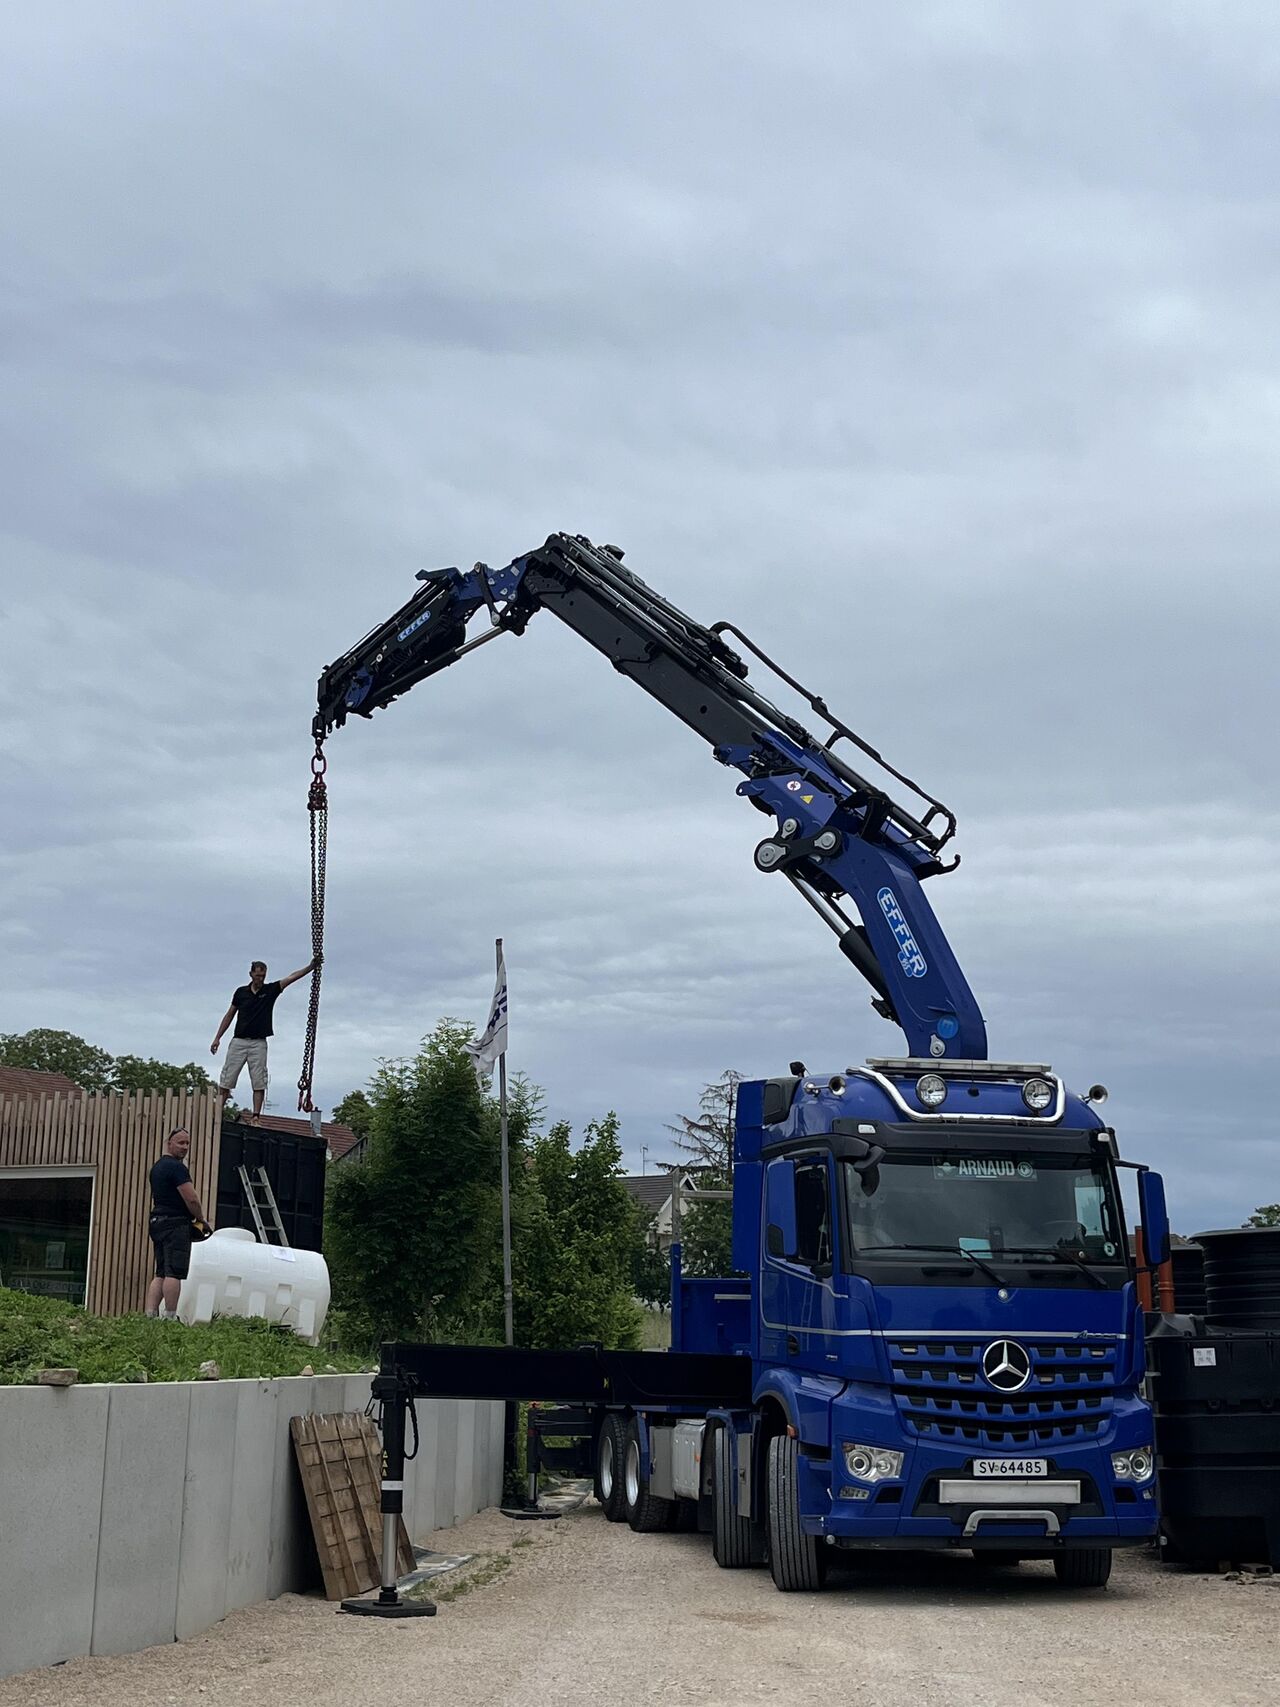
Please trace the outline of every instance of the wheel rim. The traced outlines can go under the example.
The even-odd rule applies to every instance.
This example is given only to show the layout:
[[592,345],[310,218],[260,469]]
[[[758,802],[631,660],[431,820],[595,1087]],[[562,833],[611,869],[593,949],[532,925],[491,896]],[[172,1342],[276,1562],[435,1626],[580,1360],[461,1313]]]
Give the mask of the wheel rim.
[[611,1432],[604,1436],[601,1445],[600,1470],[600,1487],[604,1499],[607,1503],[613,1496],[615,1481],[614,1444]]
[[639,1451],[638,1441],[633,1439],[629,1442],[626,1455],[625,1482],[626,1495],[629,1505],[634,1506],[638,1503],[640,1494]]

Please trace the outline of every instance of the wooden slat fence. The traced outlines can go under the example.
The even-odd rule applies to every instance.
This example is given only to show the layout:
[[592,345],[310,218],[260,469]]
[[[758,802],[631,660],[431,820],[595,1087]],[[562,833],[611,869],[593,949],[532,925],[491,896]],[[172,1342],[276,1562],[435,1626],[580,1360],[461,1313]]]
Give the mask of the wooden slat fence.
[[94,1173],[87,1306],[94,1313],[116,1315],[141,1309],[151,1268],[151,1248],[147,1233],[149,1207],[148,1172],[173,1127],[186,1126],[193,1139],[188,1164],[198,1196],[211,1215],[216,1194],[219,1129],[216,1089],[197,1093],[135,1092],[72,1096],[0,1095],[0,1193],[6,1168],[91,1168]]

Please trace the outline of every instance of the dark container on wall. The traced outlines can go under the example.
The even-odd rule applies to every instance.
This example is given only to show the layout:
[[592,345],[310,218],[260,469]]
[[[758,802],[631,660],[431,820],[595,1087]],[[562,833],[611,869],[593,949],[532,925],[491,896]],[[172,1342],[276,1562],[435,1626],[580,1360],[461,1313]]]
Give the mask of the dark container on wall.
[[1212,1324],[1223,1328],[1280,1332],[1280,1228],[1247,1227],[1202,1233],[1196,1236],[1204,1251],[1205,1315]]
[[1179,1314],[1203,1317],[1206,1313],[1205,1270],[1204,1249],[1195,1243],[1172,1247],[1171,1254],[1175,1311]]
[[321,1139],[229,1122],[222,1124],[217,1186],[215,1227],[239,1227],[256,1231],[237,1170],[243,1164],[252,1176],[263,1166],[276,1198],[286,1235],[294,1248],[322,1251],[325,1188],[326,1143]]
[[1161,1517],[1168,1562],[1261,1564],[1280,1569],[1280,1334],[1211,1330],[1201,1335],[1181,1332],[1172,1320],[1148,1338],[1148,1365],[1153,1387]]

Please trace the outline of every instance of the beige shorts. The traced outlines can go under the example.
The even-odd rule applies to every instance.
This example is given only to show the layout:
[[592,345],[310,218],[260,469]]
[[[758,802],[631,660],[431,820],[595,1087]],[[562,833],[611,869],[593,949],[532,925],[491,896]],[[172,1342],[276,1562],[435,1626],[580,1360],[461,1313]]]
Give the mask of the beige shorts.
[[265,1039],[250,1039],[232,1038],[228,1044],[226,1058],[219,1082],[220,1088],[227,1091],[234,1089],[244,1067],[248,1065],[252,1090],[265,1092],[268,1083],[267,1062],[267,1043]]

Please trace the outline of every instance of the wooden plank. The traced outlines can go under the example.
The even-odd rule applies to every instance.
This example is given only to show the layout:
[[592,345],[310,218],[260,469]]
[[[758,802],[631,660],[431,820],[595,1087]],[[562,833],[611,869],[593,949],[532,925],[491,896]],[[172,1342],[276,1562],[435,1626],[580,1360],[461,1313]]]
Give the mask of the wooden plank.
[[[381,1519],[379,1511],[381,1446],[373,1427],[361,1413],[334,1414],[291,1418],[291,1432],[328,1599],[339,1599],[365,1593],[380,1583]],[[413,1570],[415,1559],[401,1519],[397,1551],[398,1574]]]

